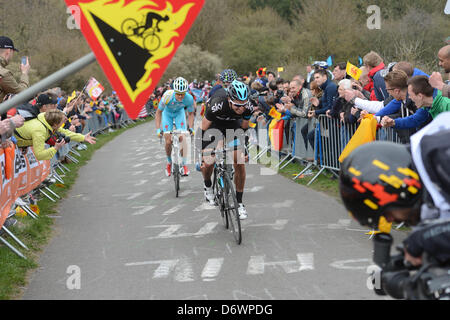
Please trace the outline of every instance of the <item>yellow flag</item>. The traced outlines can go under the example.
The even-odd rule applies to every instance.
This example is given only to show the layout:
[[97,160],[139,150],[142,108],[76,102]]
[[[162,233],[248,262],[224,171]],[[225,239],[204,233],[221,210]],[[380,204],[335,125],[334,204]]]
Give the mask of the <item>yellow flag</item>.
[[275,108],[276,107],[272,107],[269,113],[269,116],[273,118],[274,119],[278,120],[281,119],[281,113],[278,112]]
[[347,62],[347,66],[346,71],[348,75],[349,75],[356,80],[360,80],[359,79],[362,73],[362,70],[349,62]]
[[278,67],[278,72],[284,72],[284,67]]
[[367,143],[374,141],[376,137],[376,133],[377,121],[375,117],[371,114],[367,114],[363,119],[359,127],[343,151],[338,160],[342,163],[347,156],[355,149],[360,146]]
[[76,95],[76,91],[74,90],[71,95],[71,96],[68,97],[67,104],[74,99],[75,99]]

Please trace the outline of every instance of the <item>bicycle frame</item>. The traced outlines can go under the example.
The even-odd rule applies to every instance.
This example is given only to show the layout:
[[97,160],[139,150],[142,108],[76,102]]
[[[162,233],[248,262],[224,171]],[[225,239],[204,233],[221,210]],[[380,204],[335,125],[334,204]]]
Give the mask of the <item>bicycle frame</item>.
[[180,136],[185,136],[190,133],[188,131],[180,130],[174,130],[169,132],[165,132],[164,134],[171,135],[172,145],[172,174],[174,178],[176,197],[178,197],[180,186],[179,188],[180,178],[180,172],[182,165],[180,161]]

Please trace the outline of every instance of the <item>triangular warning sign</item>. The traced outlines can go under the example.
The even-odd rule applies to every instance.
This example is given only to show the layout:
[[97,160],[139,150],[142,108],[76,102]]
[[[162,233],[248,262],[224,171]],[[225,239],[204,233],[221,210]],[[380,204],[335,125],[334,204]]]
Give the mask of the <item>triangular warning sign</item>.
[[66,0],[67,7],[78,6],[80,10],[72,10],[75,14],[80,13],[80,20],[75,17],[80,23],[81,30],[113,88],[117,93],[129,116],[135,119],[148,99],[199,13],[205,0]]

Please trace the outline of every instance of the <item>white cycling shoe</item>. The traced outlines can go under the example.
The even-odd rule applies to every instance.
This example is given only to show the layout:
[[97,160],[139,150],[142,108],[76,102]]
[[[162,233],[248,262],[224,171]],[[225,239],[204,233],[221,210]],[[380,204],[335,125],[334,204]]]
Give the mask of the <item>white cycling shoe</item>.
[[208,188],[205,185],[204,187],[204,192],[205,198],[208,203],[212,205],[215,205],[214,194],[212,187]]
[[248,218],[247,212],[244,205],[241,202],[239,205],[238,211],[240,220],[244,220]]

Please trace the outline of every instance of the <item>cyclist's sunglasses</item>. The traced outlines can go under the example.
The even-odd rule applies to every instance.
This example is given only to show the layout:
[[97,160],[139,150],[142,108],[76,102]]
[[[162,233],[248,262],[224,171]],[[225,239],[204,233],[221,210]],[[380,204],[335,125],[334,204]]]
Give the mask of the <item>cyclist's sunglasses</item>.
[[246,102],[236,103],[235,101],[231,100],[230,99],[231,104],[232,104],[237,107],[240,108],[240,107],[244,107],[248,105],[248,101]]

